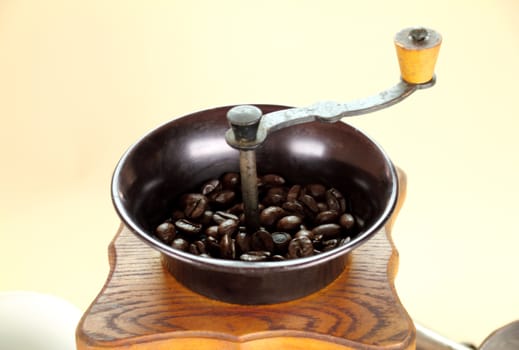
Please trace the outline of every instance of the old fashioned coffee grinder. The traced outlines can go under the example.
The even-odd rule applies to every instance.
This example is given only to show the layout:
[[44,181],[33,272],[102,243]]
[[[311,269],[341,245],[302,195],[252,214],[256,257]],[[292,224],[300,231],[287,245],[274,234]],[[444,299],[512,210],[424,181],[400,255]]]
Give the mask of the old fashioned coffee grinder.
[[[405,175],[395,168],[383,150],[362,132],[342,122],[341,118],[368,113],[393,105],[421,89],[432,87],[435,83],[434,68],[442,38],[435,30],[416,27],[404,29],[395,35],[395,43],[402,79],[393,87],[371,97],[347,103],[323,102],[301,108],[259,104],[221,107],[194,113],[171,121],[153,130],[128,149],[116,167],[112,183],[112,198],[116,209],[123,222],[109,248],[110,273],[105,285],[81,320],[77,330],[77,349],[407,349],[414,349],[416,344],[415,326],[398,299],[393,283],[397,268],[397,254],[390,237],[390,228],[405,194]],[[254,262],[207,258],[176,249],[156,239],[152,231],[168,212],[173,199],[207,180],[229,171],[240,172],[247,233],[258,229],[257,173],[276,173],[297,183],[319,182],[329,184],[348,194],[356,215],[363,223],[362,230],[348,242],[322,253],[296,259]]]

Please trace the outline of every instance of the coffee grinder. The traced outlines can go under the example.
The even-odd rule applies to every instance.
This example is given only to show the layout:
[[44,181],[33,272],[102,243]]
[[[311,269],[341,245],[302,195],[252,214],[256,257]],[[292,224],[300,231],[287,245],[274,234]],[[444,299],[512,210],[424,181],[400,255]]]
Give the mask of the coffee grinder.
[[[378,144],[358,130],[342,122],[341,118],[373,112],[401,101],[418,90],[431,87],[435,84],[434,68],[442,37],[434,30],[423,28],[406,28],[395,35],[395,43],[402,79],[393,87],[371,97],[346,103],[320,102],[308,107],[298,108],[260,104],[221,107],[194,113],[171,121],[150,132],[129,148],[117,165],[112,182],[112,200],[123,223],[109,247],[110,273],[104,287],[82,318],[77,330],[77,349],[394,349],[414,349],[416,340],[414,325],[399,301],[393,284],[398,264],[397,254],[390,237],[391,226],[405,195],[405,174],[395,167]],[[247,262],[200,257],[174,249],[158,241],[152,234],[153,228],[166,213],[172,199],[208,179],[229,171],[240,172],[247,230],[254,230],[258,227],[257,173],[276,173],[296,182],[318,181],[329,184],[348,193],[359,218],[364,222],[363,229],[347,243],[329,251],[304,258],[272,262]]]

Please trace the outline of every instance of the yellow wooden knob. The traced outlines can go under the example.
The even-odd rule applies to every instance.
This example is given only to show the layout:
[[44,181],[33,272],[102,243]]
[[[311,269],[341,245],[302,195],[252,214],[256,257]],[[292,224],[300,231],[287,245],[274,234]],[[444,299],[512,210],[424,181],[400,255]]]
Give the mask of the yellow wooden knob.
[[401,72],[401,76],[404,81],[413,84],[422,84],[428,82],[433,79],[434,74],[434,70],[442,40],[441,35],[433,30],[421,27],[414,27],[404,29],[397,33],[394,40]]

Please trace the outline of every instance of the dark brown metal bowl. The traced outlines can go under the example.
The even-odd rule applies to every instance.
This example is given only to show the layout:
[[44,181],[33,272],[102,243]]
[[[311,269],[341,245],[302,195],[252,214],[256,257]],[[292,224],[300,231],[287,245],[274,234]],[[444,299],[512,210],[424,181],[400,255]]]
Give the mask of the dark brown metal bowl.
[[[222,301],[243,304],[270,304],[299,298],[319,290],[334,280],[345,269],[348,252],[363,243],[380,230],[393,211],[397,198],[397,177],[393,165],[382,149],[363,133],[344,123],[327,124],[317,122],[290,127],[273,133],[257,150],[258,173],[278,173],[293,183],[305,183],[318,182],[335,187],[349,196],[354,213],[365,221],[364,229],[347,244],[330,251],[309,257],[278,262],[245,262],[200,257],[174,249],[156,239],[153,234],[155,227],[170,215],[173,201],[177,196],[195,188],[205,181],[230,171],[239,172],[238,151],[227,145],[224,135],[228,127],[226,114],[230,107],[221,107],[195,113],[169,122],[148,133],[125,153],[116,167],[112,181],[112,198],[116,210],[126,226],[147,243],[161,252],[165,265],[178,281],[195,292]],[[265,113],[285,108],[281,106],[257,105]]]

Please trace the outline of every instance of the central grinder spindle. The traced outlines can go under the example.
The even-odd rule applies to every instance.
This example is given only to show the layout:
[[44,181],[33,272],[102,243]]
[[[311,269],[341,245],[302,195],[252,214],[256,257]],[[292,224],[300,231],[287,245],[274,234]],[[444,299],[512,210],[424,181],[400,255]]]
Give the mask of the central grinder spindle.
[[[240,149],[239,154],[239,163],[244,210],[247,230],[251,234],[259,229],[258,191],[256,156],[255,150],[238,147]],[[258,107],[250,105],[242,105],[231,108],[227,114],[227,118],[231,126],[234,133],[234,139],[239,143],[255,142],[258,128],[262,116],[262,112]]]

